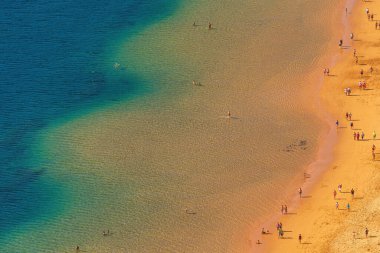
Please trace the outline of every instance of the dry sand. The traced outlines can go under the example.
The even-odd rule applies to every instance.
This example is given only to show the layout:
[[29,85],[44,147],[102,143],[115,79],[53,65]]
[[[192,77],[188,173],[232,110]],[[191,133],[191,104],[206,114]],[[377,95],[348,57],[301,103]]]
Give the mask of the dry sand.
[[[380,84],[378,80],[380,73],[379,51],[380,31],[375,29],[375,23],[380,12],[380,1],[374,1],[368,2],[356,1],[354,9],[348,11],[349,24],[355,36],[353,42],[349,38],[349,32],[343,36],[344,46],[341,50],[336,46],[335,52],[338,56],[336,65],[330,67],[330,76],[325,78],[321,94],[325,105],[335,119],[331,123],[333,129],[336,118],[340,121],[339,128],[335,130],[338,137],[338,142],[333,151],[333,162],[328,166],[327,170],[309,190],[305,191],[300,205],[297,209],[289,208],[290,215],[284,215],[277,220],[283,223],[284,239],[278,239],[276,228],[272,222],[267,229],[273,234],[260,236],[261,245],[254,245],[254,253],[260,249],[265,252],[380,252],[380,176],[378,172],[380,164],[379,139],[373,140],[372,134],[374,130],[380,131],[380,124],[378,120],[380,100]],[[356,141],[353,136],[353,131],[365,134],[364,140]],[[370,13],[374,13],[374,21],[368,21],[365,12],[365,8],[369,8]],[[365,80],[368,85],[366,90],[360,90],[357,83],[361,80]],[[350,121],[345,118],[345,112],[352,112],[353,130],[350,126]],[[377,147],[376,159],[372,160],[371,148],[374,143]],[[343,91],[345,87],[349,87],[353,90],[351,96],[346,96]],[[358,65],[353,56],[353,49],[357,49]],[[350,191],[353,187],[355,191],[355,198],[351,196]],[[337,188],[339,184],[343,185],[341,194]],[[302,244],[298,240],[298,234],[302,234]],[[369,229],[368,239],[365,235],[365,228]],[[364,69],[364,76],[360,76],[360,69]],[[336,199],[332,196],[335,189],[337,193]],[[339,202],[339,210],[335,206],[335,202]],[[369,70],[371,65],[374,69],[373,74]],[[351,211],[346,210],[349,202]],[[311,174],[310,180],[316,175]],[[298,186],[294,186],[295,193]],[[279,215],[281,209],[279,205]]]

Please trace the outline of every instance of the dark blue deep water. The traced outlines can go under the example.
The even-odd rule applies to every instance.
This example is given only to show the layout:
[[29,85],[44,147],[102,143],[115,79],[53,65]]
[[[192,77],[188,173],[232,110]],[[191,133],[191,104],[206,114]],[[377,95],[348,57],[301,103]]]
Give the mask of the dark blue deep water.
[[113,39],[122,37],[126,40],[148,25],[170,15],[175,9],[178,1],[170,0],[115,0],[109,1],[95,0],[89,1],[67,0],[53,0],[17,1],[1,0],[0,5],[0,157],[0,240],[8,232],[27,222],[36,221],[44,213],[60,209],[55,202],[63,190],[55,182],[44,180],[44,172],[49,168],[36,168],[33,164],[28,150],[35,134],[54,121],[83,109],[90,108],[96,104],[106,104],[117,99],[139,95],[138,81],[131,78],[110,76],[106,69],[111,68],[110,63],[106,62]]

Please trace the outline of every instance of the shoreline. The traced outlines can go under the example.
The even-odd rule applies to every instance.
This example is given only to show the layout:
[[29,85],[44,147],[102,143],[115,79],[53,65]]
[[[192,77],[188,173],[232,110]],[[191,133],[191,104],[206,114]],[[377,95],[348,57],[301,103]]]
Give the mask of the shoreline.
[[[333,119],[333,113],[327,109],[327,105],[323,102],[320,94],[326,79],[321,74],[322,69],[318,68],[320,66],[330,66],[330,68],[336,65],[339,60],[340,54],[336,51],[335,40],[330,40],[327,53],[333,53],[332,57],[324,52],[323,57],[319,62],[315,64],[318,69],[314,70],[310,69],[311,75],[315,75],[311,79],[311,83],[316,83],[318,88],[314,104],[316,108],[324,108],[320,110],[315,109],[315,114],[321,121],[325,125],[319,138],[319,142],[315,160],[314,160],[303,169],[296,178],[289,183],[289,187],[284,195],[284,203],[287,204],[289,210],[288,215],[295,214],[302,204],[296,189],[300,186],[303,190],[303,194],[309,194],[313,192],[315,187],[322,179],[328,169],[334,158],[332,152],[338,143],[338,136],[335,130],[335,125]],[[249,242],[251,246],[250,252],[269,252],[272,245],[264,243],[266,235],[262,235],[261,230],[263,228],[270,231],[270,233],[275,235],[277,231],[273,229],[278,221],[281,221],[284,216],[280,212],[280,205],[278,209],[265,217],[261,222],[255,222],[250,231]],[[343,8],[355,5],[356,0],[346,0],[341,3],[337,11],[338,14],[342,13],[339,18],[333,18],[332,23],[339,22],[340,27],[344,29],[342,36],[348,37],[349,31],[349,22]],[[331,28],[329,32],[333,35],[340,28]],[[300,78],[306,82],[307,78],[305,76]],[[255,244],[260,239],[260,245]]]
[[[347,243],[347,237],[342,239],[340,234],[323,229],[315,234],[310,234],[311,229],[310,224],[325,224],[326,227],[333,226],[331,230],[336,231],[347,230],[350,226],[347,220],[343,226],[338,223],[333,225],[329,216],[331,211],[326,211],[325,197],[328,199],[331,198],[334,187],[330,183],[331,191],[328,196],[321,196],[323,190],[323,195],[326,195],[326,190],[324,189],[331,181],[335,181],[337,177],[347,178],[345,174],[349,173],[351,177],[352,185],[360,186],[362,191],[368,191],[369,187],[374,186],[363,185],[363,177],[369,177],[368,172],[361,176],[359,180],[354,180],[355,176],[355,171],[349,163],[345,172],[338,174],[338,172],[332,172],[331,169],[336,170],[337,164],[342,163],[342,155],[344,160],[352,160],[357,159],[362,160],[364,155],[356,153],[352,154],[353,157],[348,158],[345,149],[347,149],[347,141],[342,139],[342,134],[339,129],[336,131],[333,118],[335,116],[341,121],[341,115],[343,115],[343,111],[336,112],[338,107],[350,102],[343,102],[338,97],[339,103],[335,101],[343,89],[339,84],[339,88],[335,87],[338,83],[347,83],[346,79],[352,79],[352,72],[345,69],[347,62],[351,62],[350,58],[352,54],[351,42],[347,49],[341,49],[338,53],[336,46],[331,60],[330,70],[332,69],[333,76],[325,77],[323,81],[323,86],[321,92],[320,99],[324,108],[330,108],[327,112],[329,116],[331,134],[335,135],[337,141],[331,150],[333,158],[317,176],[316,180],[310,186],[310,192],[311,196],[310,200],[302,200],[302,203],[298,203],[296,215],[286,216],[279,215],[275,217],[283,217],[277,220],[282,222],[285,226],[285,230],[294,230],[294,224],[298,224],[298,231],[307,230],[306,236],[302,234],[306,239],[306,243],[299,245],[296,241],[297,230],[290,233],[294,237],[284,236],[292,240],[277,240],[277,232],[273,223],[269,225],[270,231],[274,234],[269,237],[264,239],[264,245],[260,245],[260,252],[278,252],[279,250],[293,252],[304,252],[306,249],[308,252],[343,252],[359,252],[352,246],[344,246],[344,243]],[[347,17],[347,21],[341,24],[344,26],[343,33],[343,40],[349,41],[349,32],[354,31],[355,34],[363,34],[363,26],[369,26],[365,24],[365,17],[362,13],[365,7],[374,8],[379,12],[379,3],[352,1],[348,0],[347,2],[353,4],[353,9]],[[372,194],[366,202],[376,205],[376,196]],[[355,49],[358,46],[361,52],[369,48],[362,45],[355,45]],[[379,226],[372,226],[373,233],[378,232]],[[373,252],[375,246],[368,246],[367,252]],[[355,103],[354,107],[361,107],[362,100]],[[333,238],[339,238],[340,245],[333,242]],[[368,32],[368,28],[366,33],[370,33],[372,37],[371,38],[375,37],[374,32],[374,27],[372,32]],[[347,199],[348,202],[354,201],[350,205],[356,205],[356,201]],[[331,92],[331,88],[339,89],[339,92],[335,91]],[[372,115],[377,108],[371,108]],[[361,44],[361,38],[357,43],[354,39],[355,44]],[[344,9],[342,9],[343,13],[343,19],[345,19]],[[347,192],[347,183],[344,184]],[[369,24],[374,25],[375,20]],[[314,203],[313,198],[318,198]],[[352,236],[352,230],[348,233]],[[330,209],[334,208],[332,203]],[[365,53],[366,57],[370,53]],[[359,233],[364,233],[364,229]],[[374,85],[372,80],[371,87]],[[343,71],[343,77],[340,76]],[[338,80],[335,79],[338,74]],[[363,203],[359,206],[363,207]],[[340,251],[335,250],[340,248]],[[287,241],[293,241],[292,243]],[[332,241],[329,243],[326,241]]]
[[[117,105],[115,111],[111,112],[114,107],[106,108],[104,110],[98,111],[87,117],[82,117],[70,126],[70,122],[56,129],[51,130],[53,137],[51,139],[53,143],[55,140],[54,138],[74,143],[77,139],[84,143],[80,143],[82,146],[81,148],[87,149],[85,148],[92,147],[89,150],[84,151],[74,145],[74,147],[71,147],[70,144],[65,143],[63,145],[67,145],[68,149],[67,150],[75,154],[73,159],[68,163],[65,161],[65,158],[62,158],[62,164],[65,164],[65,162],[71,166],[68,166],[70,168],[63,173],[74,172],[75,175],[82,176],[83,174],[90,173],[91,176],[98,177],[98,181],[93,180],[100,185],[98,186],[107,189],[107,194],[109,194],[110,198],[115,196],[112,195],[114,192],[123,192],[126,189],[122,187],[123,184],[130,183],[131,180],[134,184],[137,180],[137,173],[126,170],[121,172],[116,169],[125,165],[122,163],[118,164],[121,159],[129,160],[125,158],[125,154],[120,152],[120,154],[116,151],[116,155],[111,153],[107,153],[109,150],[112,151],[112,149],[122,149],[125,148],[125,150],[131,150],[134,151],[135,149],[129,142],[134,143],[131,139],[125,137],[127,131],[126,131],[125,125],[129,124],[131,122],[130,119],[142,122],[142,124],[148,123],[159,125],[157,129],[154,129],[154,133],[158,132],[157,129],[160,130],[164,129],[164,127],[168,127],[165,125],[167,121],[172,124],[168,124],[171,131],[176,127],[178,128],[177,122],[171,122],[172,119],[166,115],[160,116],[162,112],[160,110],[157,118],[155,114],[152,118],[149,114],[143,116],[147,116],[142,120],[136,116],[134,113],[126,112],[121,112],[128,107],[128,105],[120,106],[119,109]],[[240,81],[245,81],[243,85],[238,86],[239,92],[235,97],[230,98],[228,95],[225,103],[218,101],[219,104],[204,108],[198,105],[208,101],[210,94],[217,91],[219,92],[222,89],[228,90],[229,87],[223,86],[223,85],[219,86],[216,88],[211,85],[223,79],[223,76],[218,73],[217,74],[212,73],[210,77],[208,77],[210,79],[214,78],[215,76],[218,77],[219,74],[222,77],[214,83],[206,83],[205,87],[200,88],[196,91],[191,91],[191,97],[189,96],[185,100],[192,100],[195,96],[198,96],[197,102],[201,102],[195,106],[184,107],[186,110],[183,110],[191,116],[186,118],[187,117],[179,118],[179,121],[188,122],[190,126],[197,125],[197,127],[191,129],[196,131],[203,130],[201,127],[205,126],[206,129],[208,126],[215,127],[217,129],[223,128],[222,136],[234,137],[239,142],[238,137],[241,137],[235,133],[240,130],[244,130],[242,132],[247,133],[245,128],[240,128],[239,124],[244,125],[239,122],[243,122],[239,120],[233,121],[235,125],[232,124],[235,128],[230,126],[225,126],[226,124],[219,123],[221,120],[217,118],[221,110],[223,112],[229,110],[229,107],[239,108],[232,112],[235,114],[241,114],[241,116],[245,121],[244,124],[248,124],[249,120],[255,119],[256,115],[243,110],[246,105],[242,106],[242,109],[235,105],[238,97],[239,100],[241,97],[245,97],[240,95],[244,95],[246,93],[245,89],[251,88],[248,84],[255,81],[255,79],[247,80],[244,80],[244,74],[247,74],[243,72],[234,71],[233,73],[240,75],[238,78],[241,78],[236,81],[231,78],[226,83],[239,84]],[[219,210],[226,207],[225,204],[216,203],[210,196],[202,197],[193,201],[192,197],[195,196],[194,199],[196,196],[194,193],[195,186],[193,189],[192,186],[189,189],[182,188],[183,192],[188,193],[186,194],[184,203],[181,202],[182,206],[179,205],[177,206],[171,203],[174,207],[173,209],[179,208],[177,210],[180,210],[181,213],[184,206],[193,208],[194,205],[199,213],[197,217],[199,220],[204,219],[204,222],[197,221],[200,223],[190,223],[194,228],[199,228],[199,224],[204,226],[202,227],[207,232],[220,229],[222,230],[222,224],[232,225],[228,223],[232,221],[230,218],[228,221],[222,220],[221,219],[227,219],[225,216],[220,216],[215,218],[215,210]],[[120,242],[121,240],[123,240],[128,237],[128,228],[132,226],[127,226],[125,221],[125,224],[119,224],[120,218],[121,217],[126,220],[128,218],[123,216],[123,212],[120,212],[120,217],[111,220],[113,226],[111,229],[121,231],[120,234],[124,235],[124,239],[123,236],[117,237],[119,235],[109,238],[109,241],[99,242],[99,241],[95,241],[96,235],[91,234],[81,235],[80,241],[81,246],[84,245],[89,248],[98,246],[105,251],[111,248],[111,246],[117,246],[119,250],[123,247],[126,247]],[[255,192],[252,188],[242,189],[239,188],[232,189],[232,191],[230,192],[223,190],[217,198],[221,197],[223,201],[227,202],[227,206],[230,205],[233,207],[232,203],[229,202],[231,199],[234,199],[234,197],[248,196]],[[215,237],[228,238],[229,235],[208,236],[211,238],[211,242],[208,241],[208,239],[203,238],[203,236],[197,236],[202,238],[197,238],[200,244],[206,244],[204,247],[212,251],[214,246],[213,243],[220,243]],[[95,163],[98,162],[96,159],[105,155],[106,154],[109,155],[111,161],[106,160],[107,166],[106,168],[109,169],[110,174],[114,173],[114,176],[120,175],[120,177],[116,179],[115,178],[112,179],[110,176],[100,170],[104,169],[103,161],[99,160],[100,165]],[[174,167],[171,163],[169,163],[170,166],[167,166],[164,168],[166,170],[156,171],[153,177],[163,176],[171,176],[179,172],[171,170]],[[210,36],[204,35],[202,33],[208,33],[209,31],[206,30],[205,31],[201,30],[197,34],[192,36],[199,36],[203,41],[210,41]],[[63,155],[61,144],[54,144],[52,154]],[[208,138],[199,138],[199,143],[206,139],[213,143],[218,136],[212,136],[212,138],[208,137],[206,130],[198,135],[204,134],[204,137]],[[184,235],[186,238],[190,238],[189,235],[195,238],[196,235],[190,233],[184,233],[183,231],[177,231],[179,236],[183,232],[183,237],[179,238],[172,236],[179,241],[183,240]],[[177,163],[180,164],[181,173],[183,173],[185,176],[190,175],[192,180],[200,180],[185,170],[185,172],[182,170],[185,167],[182,163]],[[176,218],[187,225],[189,221],[184,219],[189,218],[180,216],[183,214],[178,212],[173,215]],[[91,155],[95,157],[96,162],[93,163],[89,163],[90,165],[96,165],[94,170],[90,169],[88,165],[84,163],[83,161],[91,160]],[[171,111],[169,111],[172,114],[176,115],[176,112],[182,112],[180,110],[171,110],[170,108],[173,104],[168,102],[165,104],[164,110],[168,111],[168,107]],[[226,152],[222,154],[222,159],[224,156],[240,157],[243,156],[240,153]],[[104,229],[99,227],[99,224],[90,226],[90,229],[86,228],[83,231],[98,231],[99,230]],[[229,175],[231,172],[226,169],[220,172],[225,173],[225,174],[222,174],[223,179],[230,180]],[[204,161],[201,161],[199,163],[192,164],[193,161],[188,162],[186,165],[190,167],[195,167],[203,165]],[[107,207],[94,205],[93,210],[96,210],[100,206],[101,211],[99,215],[103,215],[102,211],[107,214],[106,209]],[[161,147],[167,147],[160,142],[163,139],[158,138],[154,134],[153,137],[158,139],[153,139]],[[225,164],[218,164],[218,161],[214,161],[215,164],[209,164],[213,165],[208,167],[206,166],[208,170],[209,168],[214,168],[212,166],[215,166],[216,163],[219,166],[224,168]],[[205,117],[200,120],[199,113],[206,109],[206,112],[212,112],[210,114],[207,113],[202,114]],[[185,93],[191,89],[187,88],[182,88],[177,93]],[[103,121],[109,121],[110,123],[100,122],[95,118],[104,116]],[[216,204],[207,210],[207,204],[212,201]],[[187,249],[189,252],[192,246],[177,244],[185,248],[182,249]],[[159,238],[158,240],[165,241],[166,238],[160,234],[159,235],[155,234]],[[106,227],[111,225],[107,219],[107,223],[103,222],[100,226]],[[242,147],[248,149],[252,141],[247,143],[242,142],[245,146]],[[206,224],[210,219],[206,219],[208,216],[216,219],[214,221]],[[194,131],[189,131],[189,128],[187,124],[184,128],[185,134],[187,130],[188,132],[194,132]],[[187,152],[183,152],[185,154],[191,153],[194,150],[182,149]],[[218,193],[217,191],[213,191],[213,189],[210,191],[212,194],[209,195],[217,195]],[[120,197],[120,202],[126,201],[127,197]],[[148,196],[150,193],[140,193],[139,196]],[[231,245],[228,245],[228,250],[233,251],[234,248]],[[78,183],[78,181],[76,186],[80,189],[82,187],[81,182]],[[63,170],[63,167],[58,169],[62,169],[62,171],[54,171],[54,173],[61,174]],[[95,138],[91,132],[98,134],[100,137]],[[182,137],[181,132],[175,132],[175,135]],[[205,178],[212,179],[210,175],[205,173]],[[172,146],[177,146],[178,144],[167,141],[167,143],[172,144]],[[230,168],[234,168],[235,170],[234,163],[229,164]],[[121,141],[117,140],[118,134],[122,137]],[[151,247],[153,244],[146,243],[146,247]],[[196,154],[199,156],[201,156],[205,154],[201,152]],[[230,213],[228,217],[231,217],[237,213]],[[216,119],[213,118],[211,120],[209,115],[214,115]],[[164,124],[159,125],[158,121],[164,121]],[[250,129],[253,130],[251,135],[254,137],[255,136],[254,129]],[[211,52],[213,48],[217,48],[217,46],[210,46]],[[101,149],[105,142],[109,146],[106,145],[105,148]],[[52,147],[47,144],[45,148],[48,149]],[[129,211],[126,207],[122,207],[124,211]],[[78,223],[82,225],[82,220],[78,219]],[[221,143],[231,145],[232,141],[225,143]],[[84,181],[88,183],[90,180],[87,178]],[[172,212],[173,210],[163,210],[167,212]],[[211,38],[211,40],[218,35],[212,34],[212,36],[216,36]],[[246,200],[239,201],[239,203],[237,204],[245,202]],[[232,71],[227,68],[227,74],[230,74],[228,71]],[[178,154],[178,157],[182,157],[183,154]],[[113,182],[111,187],[107,184]],[[179,139],[179,140],[190,141],[186,139]],[[240,232],[241,231],[235,228],[235,233],[236,231]],[[217,97],[215,100],[223,100]],[[192,111],[189,113],[189,108],[195,111]],[[101,147],[99,150],[93,147]],[[246,216],[242,216],[242,219],[246,219]],[[189,77],[185,78],[191,80],[190,74]],[[109,205],[115,204],[110,201]],[[162,185],[164,187],[166,186],[166,182]],[[83,223],[85,226],[88,226],[84,221]],[[216,33],[219,30],[211,31]],[[210,54],[210,58],[213,57],[213,54]],[[253,177],[251,174],[247,174],[248,176]],[[128,190],[134,191],[135,189],[127,189]],[[199,95],[200,93],[204,92],[205,94]],[[91,193],[91,191],[89,190],[85,192]],[[231,27],[227,27],[228,29],[233,29]],[[141,125],[138,125],[140,131]],[[208,148],[212,151],[214,150],[206,146]],[[96,192],[96,188],[93,189],[94,192]],[[151,198],[151,196],[156,196],[155,194],[148,197]],[[180,23],[179,27],[184,24]],[[239,32],[246,31],[243,29]],[[157,164],[162,161],[158,160]],[[84,122],[88,120],[90,123]],[[60,133],[61,129],[64,133]],[[219,226],[213,227],[215,224]],[[115,240],[116,242],[112,242],[111,240]],[[221,32],[226,33],[226,30]],[[165,157],[166,154],[160,157]],[[248,43],[241,43],[244,45]],[[221,69],[216,70],[215,73]],[[182,106],[183,101],[180,102]],[[226,36],[222,34],[220,36]],[[239,128],[236,128],[236,124]],[[118,161],[114,163],[114,160]],[[242,180],[243,183],[247,183]],[[92,221],[89,219],[89,223]],[[245,249],[245,246],[241,248]],[[187,26],[182,26],[182,28]],[[284,73],[278,75],[283,75]],[[91,123],[96,123],[93,125]],[[76,164],[74,162],[79,162]],[[244,164],[241,165],[242,168]],[[206,186],[210,184],[207,183]],[[82,210],[87,210],[84,208]],[[143,153],[143,150],[140,151]],[[135,164],[132,164],[133,167]],[[109,188],[112,188],[112,191]],[[208,230],[205,227],[207,226]],[[200,234],[205,231],[202,231]],[[203,75],[207,75],[207,73]],[[132,124],[136,122],[132,122]],[[129,128],[127,130],[131,130]],[[180,148],[184,148],[180,146]],[[145,156],[143,160],[145,160]],[[57,165],[61,165],[59,163]],[[108,165],[108,163],[112,165]],[[119,183],[121,186],[119,187]],[[157,211],[155,209],[152,210]],[[109,210],[111,214],[111,210]],[[105,215],[105,217],[109,218]],[[162,231],[166,231],[164,229]],[[190,230],[190,232],[194,232]],[[99,245],[103,243],[103,245]],[[126,177],[127,179],[123,178]],[[113,186],[115,189],[112,188]],[[203,173],[204,171],[201,171]],[[217,175],[219,174],[215,173]],[[160,213],[163,216],[163,214]],[[186,229],[186,227],[183,230]],[[120,241],[117,241],[119,239]]]

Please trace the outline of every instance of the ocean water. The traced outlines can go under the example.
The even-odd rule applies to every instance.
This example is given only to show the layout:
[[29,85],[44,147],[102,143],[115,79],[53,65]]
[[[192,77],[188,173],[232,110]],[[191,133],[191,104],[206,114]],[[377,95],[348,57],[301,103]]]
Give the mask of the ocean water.
[[[130,0],[126,1],[11,1],[5,0],[0,2],[0,102],[0,144],[0,250],[18,231],[25,230],[27,224],[40,224],[51,218],[59,216],[67,206],[68,191],[58,179],[49,177],[47,173],[52,167],[41,167],[37,161],[40,157],[31,155],[30,149],[39,132],[47,126],[83,111],[99,107],[104,104],[139,95],[145,92],[142,83],[132,75],[114,75],[113,61],[107,62],[108,55],[122,34],[124,40],[131,38],[150,24],[166,17],[177,8],[178,1],[157,0],[153,1]],[[33,246],[33,242],[29,242],[30,252],[38,252]]]
[[[314,114],[316,79],[307,74],[312,68],[323,68],[318,65],[331,35],[326,27],[332,25],[334,10],[329,0],[265,1],[218,1],[198,0],[183,2],[163,1],[122,1],[81,3],[73,2],[5,2],[1,17],[3,63],[2,122],[4,144],[1,151],[4,160],[10,162],[0,170],[6,182],[0,196],[8,203],[0,209],[6,215],[2,221],[0,248],[5,252],[74,252],[77,244],[86,252],[245,252],[250,248],[250,227],[281,205],[291,183],[300,183],[302,172],[315,156],[322,123]],[[111,236],[103,236],[102,231],[111,231]],[[199,86],[192,85],[192,80],[200,82]],[[231,118],[226,117],[228,110],[233,114]],[[214,29],[207,29],[209,21]]]

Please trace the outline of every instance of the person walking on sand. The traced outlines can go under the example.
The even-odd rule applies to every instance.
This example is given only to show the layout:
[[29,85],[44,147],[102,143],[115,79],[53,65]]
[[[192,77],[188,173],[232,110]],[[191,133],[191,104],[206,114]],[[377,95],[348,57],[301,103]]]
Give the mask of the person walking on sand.
[[372,150],[372,157],[374,161],[375,159],[375,155],[376,157],[375,153],[376,147],[373,143]]
[[337,201],[335,205],[337,210],[339,209],[339,203]]
[[209,21],[208,28],[210,31],[212,29],[212,25]]
[[333,193],[334,199],[336,198],[337,194],[336,190],[334,189]]
[[356,135],[357,141],[361,140],[360,139],[360,135],[358,131]]
[[354,196],[355,192],[353,188],[352,188],[350,192],[351,192],[351,196],[353,200],[354,198]]
[[288,212],[287,205],[285,205],[284,208],[285,214],[289,213]]
[[354,34],[352,33],[350,33],[350,39],[353,40],[354,36]]
[[353,56],[356,57],[356,49],[354,49],[353,52]]
[[340,121],[336,120],[336,124],[335,122],[337,129],[339,126],[339,122]]
[[358,58],[359,57],[355,56],[355,63],[357,66],[358,62]]
[[347,111],[345,115],[347,120],[348,120],[348,115],[349,115]]
[[343,39],[339,40],[339,47],[341,48],[343,44],[343,40],[341,40]]
[[352,114],[351,111],[348,115],[350,122],[352,119]]
[[378,28],[378,22],[376,20],[375,27],[376,31]]
[[284,214],[284,205],[282,205],[281,209],[281,213]]
[[302,243],[302,235],[300,233],[298,237],[299,243]]
[[347,203],[347,210],[350,211],[350,205],[351,204]]
[[363,141],[365,136],[364,131],[362,131],[361,136],[361,140]]
[[298,192],[301,199],[302,196],[302,190],[301,186],[298,190]]
[[373,143],[372,150],[372,157],[374,161],[375,159],[375,153],[376,147]]
[[366,226],[365,233],[366,238],[368,238],[369,231],[367,227]]
[[342,184],[339,184],[338,187],[338,191],[341,193],[342,188]]
[[364,70],[362,68],[360,71],[361,78],[363,76],[364,72]]
[[356,132],[353,133],[354,140],[356,140]]
[[351,120],[350,124],[351,130],[353,127],[353,122]]
[[374,129],[373,134],[373,140],[377,139],[376,138],[376,133]]

